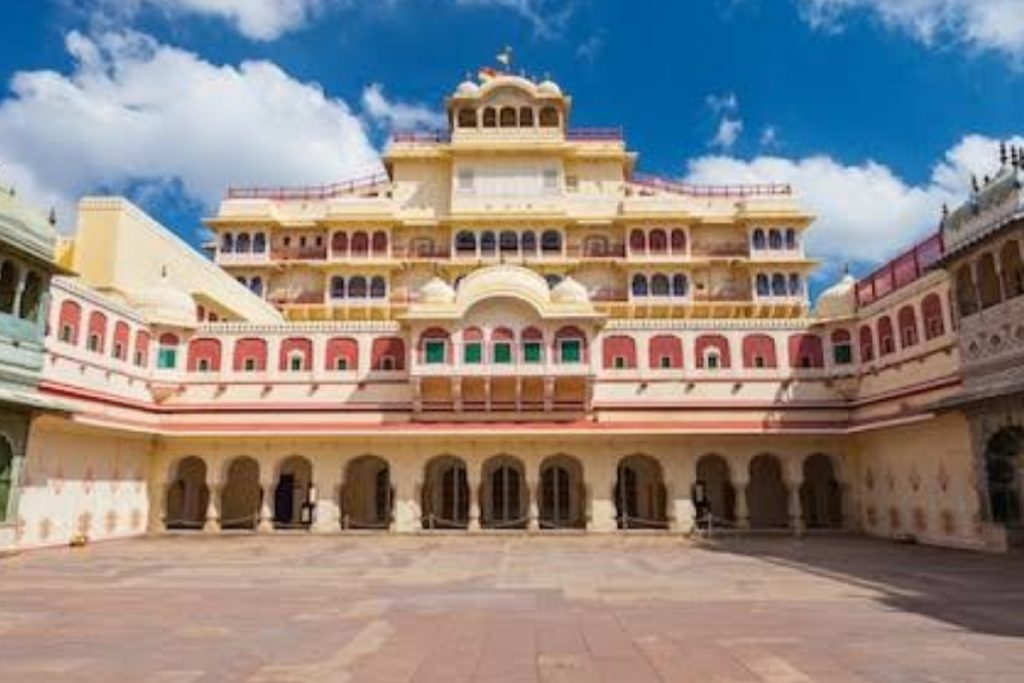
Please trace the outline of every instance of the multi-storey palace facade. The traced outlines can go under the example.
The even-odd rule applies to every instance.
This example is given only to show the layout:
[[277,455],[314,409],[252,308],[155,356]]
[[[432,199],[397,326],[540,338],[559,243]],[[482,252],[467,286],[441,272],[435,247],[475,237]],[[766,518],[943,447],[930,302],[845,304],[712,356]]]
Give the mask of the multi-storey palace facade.
[[[1003,548],[1020,515],[1018,441],[1000,451],[1001,479],[993,487],[983,435],[1019,434],[1020,410],[989,419],[970,377],[973,367],[998,349],[980,333],[984,324],[1011,323],[999,349],[1019,346],[1020,222],[1020,172],[1011,163],[971,201],[972,218],[947,218],[944,229],[859,283],[848,275],[810,306],[807,281],[816,264],[803,249],[812,221],[788,186],[691,186],[640,175],[619,130],[576,130],[569,125],[571,101],[556,84],[502,75],[460,85],[448,101],[449,131],[393,136],[379,177],[315,188],[231,189],[209,226],[214,236],[206,259],[123,199],[83,199],[75,237],[59,245],[56,262],[70,273],[52,281],[45,340],[24,464],[6,477],[18,500],[4,515],[8,546],[31,546],[174,530],[344,533],[358,528],[415,532],[488,529],[691,532],[699,524],[741,529],[838,529],[973,548]],[[948,246],[953,225],[981,224],[998,214],[999,298],[979,312],[952,295],[944,266],[966,257]]]

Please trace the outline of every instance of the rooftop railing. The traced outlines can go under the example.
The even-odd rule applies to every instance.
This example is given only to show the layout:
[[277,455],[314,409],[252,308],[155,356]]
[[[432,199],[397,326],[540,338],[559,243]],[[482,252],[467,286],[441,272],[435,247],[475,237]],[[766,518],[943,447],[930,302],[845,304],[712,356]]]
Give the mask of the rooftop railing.
[[687,196],[700,197],[711,197],[734,198],[757,197],[792,196],[792,185],[786,184],[717,185],[699,185],[679,182],[645,174],[634,174],[630,180],[633,184],[641,186]]
[[275,201],[292,201],[321,200],[350,195],[365,190],[376,188],[391,183],[390,177],[385,173],[378,173],[327,185],[296,187],[235,187],[229,188],[226,195],[226,199],[265,199]]
[[941,232],[932,235],[912,247],[859,281],[856,286],[856,300],[859,307],[867,306],[912,283],[924,275],[927,270],[941,258],[944,252],[943,238]]
[[569,141],[579,142],[594,141],[622,141],[624,137],[623,129],[619,127],[607,127],[603,128],[575,128],[569,129],[566,133],[566,139]]

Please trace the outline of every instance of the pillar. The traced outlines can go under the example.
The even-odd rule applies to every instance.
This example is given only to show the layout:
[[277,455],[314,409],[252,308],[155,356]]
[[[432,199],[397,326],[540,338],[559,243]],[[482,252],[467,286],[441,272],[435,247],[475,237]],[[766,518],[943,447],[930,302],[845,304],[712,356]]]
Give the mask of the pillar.
[[149,524],[149,533],[160,533],[166,530],[167,502],[169,491],[171,485],[166,481],[161,481],[150,487],[151,494]]
[[790,530],[797,536],[802,535],[805,530],[805,520],[802,508],[801,489],[803,482],[803,461],[798,458],[792,458],[783,463],[783,470],[784,482],[787,489],[787,506]]
[[221,499],[224,487],[220,482],[207,482],[209,492],[205,523],[203,529],[204,532],[211,533],[217,533],[221,531],[220,522]]
[[340,531],[340,511],[339,498],[341,478],[341,469],[328,462],[317,466],[314,472],[313,480],[316,491],[316,495],[314,503],[314,517],[311,529],[314,533],[321,534],[334,533]]
[[694,464],[691,458],[680,458],[678,462],[671,462],[669,467],[665,468],[667,479],[666,483],[669,530],[674,533],[687,534],[692,533],[696,525],[696,511],[692,498],[692,493],[695,476]]
[[599,453],[584,470],[584,474],[588,479],[586,486],[589,502],[589,508],[590,514],[587,520],[587,531],[597,533],[609,533],[617,530],[615,503],[612,497],[612,489],[614,484],[615,466],[615,457],[610,453]]
[[257,530],[260,533],[270,533],[274,531],[273,520],[273,509],[272,504],[275,486],[273,482],[268,482],[260,481],[260,487],[262,494],[259,509],[259,520]]
[[730,471],[732,475],[732,485],[735,497],[735,508],[734,513],[736,528],[741,529],[750,529],[750,524],[747,494],[747,490],[749,483],[749,464],[746,460],[736,463],[730,463]]
[[531,532],[539,531],[540,527],[539,520],[539,500],[540,488],[539,475],[528,474],[527,479],[528,505],[528,513],[527,530]]
[[481,511],[480,500],[481,476],[481,465],[467,462],[466,468],[467,472],[467,482],[469,493],[468,530],[471,532],[478,532],[481,528]]
[[394,498],[392,506],[392,517],[390,527],[390,532],[404,534],[413,533],[421,527],[421,512],[419,502],[416,497],[417,483],[417,471],[414,463],[410,462],[401,467],[389,462],[390,470],[394,492]]

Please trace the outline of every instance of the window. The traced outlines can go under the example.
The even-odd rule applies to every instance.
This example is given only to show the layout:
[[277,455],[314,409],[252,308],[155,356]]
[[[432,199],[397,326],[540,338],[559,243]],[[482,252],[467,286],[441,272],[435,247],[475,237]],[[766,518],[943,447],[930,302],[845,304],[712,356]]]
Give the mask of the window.
[[524,106],[520,108],[519,121],[521,127],[534,127],[534,113],[531,107]]
[[335,370],[340,371],[348,371],[348,359],[342,356],[335,359]]
[[543,171],[543,189],[548,192],[553,192],[558,190],[558,170],[554,168],[545,168]]
[[482,363],[482,344],[479,342],[468,342],[464,345],[463,356],[463,362],[466,364],[478,364]]
[[256,369],[256,361],[253,357],[244,359],[243,370],[246,372],[254,372]]
[[477,124],[477,116],[475,110],[468,108],[463,108],[458,111],[458,126],[461,128],[475,128]]
[[801,277],[797,274],[794,273],[789,275],[789,292],[790,296],[800,296],[802,289],[802,284]]
[[445,364],[445,355],[446,345],[443,340],[433,340],[425,342],[425,362],[428,364]]
[[835,365],[847,365],[852,363],[852,345],[848,342],[836,344],[833,349]]
[[619,356],[615,356],[613,359],[613,369],[627,369],[627,361],[625,357]]
[[176,359],[177,349],[174,347],[163,346],[158,350],[157,363],[158,369],[174,369],[176,366]]
[[539,116],[539,122],[541,127],[557,127],[559,124],[559,115],[557,109],[550,106],[546,106],[541,109]]
[[497,111],[492,107],[488,107],[483,111],[482,119],[483,127],[488,128],[495,128],[497,124]]
[[764,356],[755,356],[754,361],[754,368],[762,369],[766,367],[766,362]]
[[705,367],[710,370],[716,370],[719,366],[719,357],[717,352],[713,351],[709,351],[706,356],[705,361]]
[[754,250],[762,250],[766,248],[766,240],[764,230],[760,228],[754,229],[752,241]]
[[124,348],[121,342],[115,342],[113,349],[113,357],[117,359],[122,360],[124,355]]
[[303,370],[304,364],[304,357],[300,354],[295,354],[289,357],[289,367],[290,371],[295,372],[299,372]]
[[508,342],[498,342],[493,345],[493,362],[496,364],[510,364],[512,360],[512,353],[511,344]]
[[264,233],[256,233],[253,240],[253,253],[263,254],[266,250],[266,238]]
[[60,341],[67,343],[71,343],[73,338],[74,330],[71,325],[66,323],[67,324],[62,325],[60,331]]
[[95,352],[99,350],[99,336],[96,334],[90,334],[87,340],[87,350]]
[[208,359],[203,358],[198,361],[197,366],[197,371],[204,373],[208,372],[210,368],[210,364]]
[[797,242],[796,233],[794,229],[790,228],[786,230],[785,236],[786,248],[789,250],[794,250],[797,246]]
[[580,340],[568,339],[560,340],[559,348],[560,354],[559,353],[560,362],[565,363],[580,363],[582,358],[581,350],[582,346]]
[[759,297],[766,297],[770,295],[770,288],[768,276],[765,274],[758,274],[756,277],[756,292]]
[[134,365],[141,367],[144,363],[144,354],[142,350],[137,350],[134,355]]
[[769,249],[775,250],[782,249],[782,234],[777,230],[773,229],[769,231]]
[[658,359],[658,364],[661,369],[668,369],[672,368],[672,357],[664,355]]
[[396,362],[394,356],[382,356],[380,360],[380,367],[382,371],[391,371],[395,370],[396,366]]
[[578,176],[574,175],[567,175],[565,179],[566,190],[569,192],[577,192],[579,188],[579,181]]
[[542,347],[540,342],[533,341],[531,342],[525,342],[523,348],[524,362],[529,363],[541,363]]

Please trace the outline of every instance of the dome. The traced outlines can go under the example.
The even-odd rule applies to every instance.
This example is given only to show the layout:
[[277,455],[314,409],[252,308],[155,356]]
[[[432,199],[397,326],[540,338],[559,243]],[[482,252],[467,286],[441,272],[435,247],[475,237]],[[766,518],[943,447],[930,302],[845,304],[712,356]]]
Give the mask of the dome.
[[551,300],[556,303],[567,304],[582,304],[589,303],[589,296],[585,287],[570,276],[567,276],[551,290]]
[[160,282],[154,285],[140,288],[128,296],[132,304],[149,322],[159,324],[180,327],[195,327],[197,323],[196,308],[193,298],[188,294],[172,284],[165,273],[161,278]]
[[538,90],[541,94],[561,96],[562,92],[561,88],[554,82],[550,80],[545,80],[538,85]]
[[465,82],[460,83],[456,90],[456,95],[463,96],[472,96],[478,94],[480,89],[478,84],[469,80],[463,81]]
[[815,310],[817,317],[824,318],[843,318],[852,316],[856,309],[856,301],[855,297],[856,281],[848,272],[840,281],[825,291],[819,296]]
[[456,296],[455,291],[450,285],[440,278],[435,276],[420,288],[419,293],[421,303],[436,304],[449,304],[454,302]]

